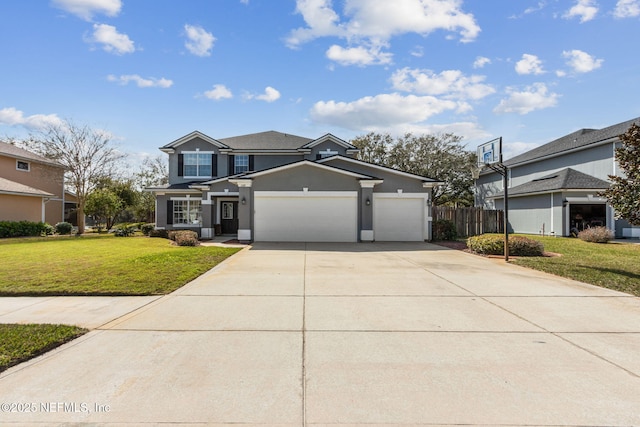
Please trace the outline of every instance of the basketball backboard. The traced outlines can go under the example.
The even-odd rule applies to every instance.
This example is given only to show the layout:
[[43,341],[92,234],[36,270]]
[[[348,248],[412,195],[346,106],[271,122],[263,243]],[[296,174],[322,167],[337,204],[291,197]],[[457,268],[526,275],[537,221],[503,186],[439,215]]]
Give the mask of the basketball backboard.
[[502,146],[502,138],[500,137],[485,143],[478,146],[477,151],[477,162],[479,167],[486,166],[497,163],[501,162]]

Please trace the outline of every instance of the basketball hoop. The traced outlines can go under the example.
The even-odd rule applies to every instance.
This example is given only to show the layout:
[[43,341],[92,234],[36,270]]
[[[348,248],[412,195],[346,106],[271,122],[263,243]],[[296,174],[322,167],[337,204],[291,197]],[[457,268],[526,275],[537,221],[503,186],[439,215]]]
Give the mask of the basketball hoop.
[[481,171],[482,171],[483,167],[479,166],[474,167],[473,165],[471,168],[471,174],[473,179],[475,180],[479,179]]

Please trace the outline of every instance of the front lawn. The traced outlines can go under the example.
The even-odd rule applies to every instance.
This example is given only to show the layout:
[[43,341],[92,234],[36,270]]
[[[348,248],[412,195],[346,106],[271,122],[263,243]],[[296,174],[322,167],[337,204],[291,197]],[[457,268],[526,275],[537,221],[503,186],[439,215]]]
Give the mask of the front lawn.
[[46,352],[87,332],[87,330],[79,327],[63,325],[38,324],[0,324],[0,373],[10,367]]
[[172,246],[168,240],[159,238],[137,237],[84,236],[80,237],[66,237],[15,239],[0,239],[0,296],[85,295],[152,295],[169,293],[182,286],[210,269],[228,257],[236,253],[239,249],[207,246],[191,247]]
[[561,257],[542,257],[520,258],[512,260],[515,264],[539,270],[599,286],[640,296],[640,245],[612,243],[602,244],[585,242],[575,238],[559,238],[535,236],[526,236],[544,243],[545,251],[559,253]]

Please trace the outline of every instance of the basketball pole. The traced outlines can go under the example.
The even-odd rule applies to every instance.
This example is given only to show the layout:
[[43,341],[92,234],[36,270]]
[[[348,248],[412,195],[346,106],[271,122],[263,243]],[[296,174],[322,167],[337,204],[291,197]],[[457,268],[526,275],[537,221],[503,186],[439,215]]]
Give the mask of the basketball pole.
[[508,168],[504,165],[503,161],[502,146],[502,138],[501,136],[499,141],[500,147],[500,158],[499,160],[500,164],[503,169],[503,177],[504,199],[504,256],[505,262],[509,262],[509,247],[508,224]]

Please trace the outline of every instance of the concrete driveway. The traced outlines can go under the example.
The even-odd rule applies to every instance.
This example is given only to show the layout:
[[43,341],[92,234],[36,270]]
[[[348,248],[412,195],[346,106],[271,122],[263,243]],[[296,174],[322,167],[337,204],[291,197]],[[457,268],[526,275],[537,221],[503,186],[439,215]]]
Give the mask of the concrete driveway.
[[119,424],[170,423],[221,425],[528,425],[564,425],[603,426],[640,425],[640,299],[626,295],[428,244],[257,244],[244,250],[185,287],[125,315],[52,352],[0,374],[0,424],[114,423]]

